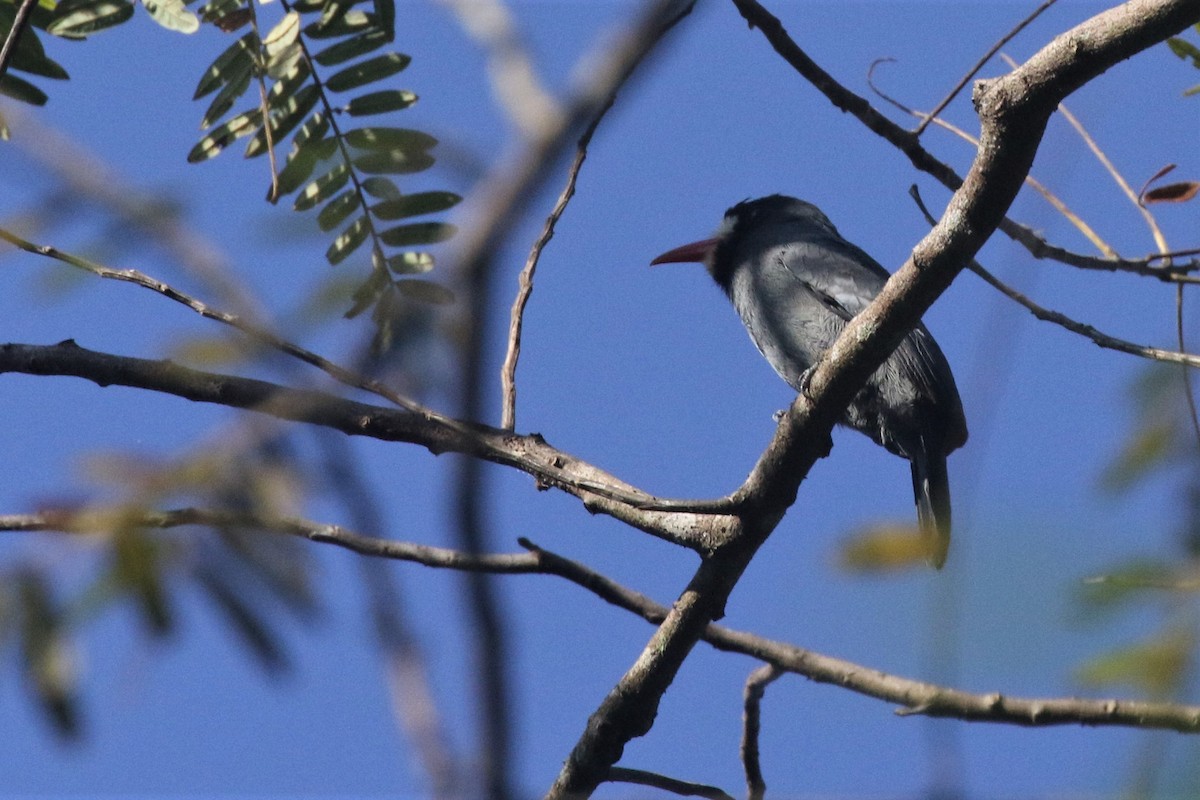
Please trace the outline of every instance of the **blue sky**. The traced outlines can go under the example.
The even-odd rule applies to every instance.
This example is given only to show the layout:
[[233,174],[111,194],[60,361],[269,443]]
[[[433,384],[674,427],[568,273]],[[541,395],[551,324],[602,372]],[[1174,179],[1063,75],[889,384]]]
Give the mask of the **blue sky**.
[[[544,256],[526,319],[517,425],[658,495],[712,498],[739,485],[774,429],[771,415],[792,396],[753,348],[732,309],[699,267],[645,268],[656,253],[709,234],[732,202],[779,191],[817,202],[845,235],[894,269],[927,228],[905,192],[915,181],[934,210],[947,194],[796,76],[727,3],[709,1],[686,20],[623,93],[596,136],[574,200]],[[1154,615],[1124,615],[1108,626],[1079,626],[1070,600],[1081,579],[1133,555],[1169,555],[1182,506],[1170,481],[1113,498],[1099,490],[1097,478],[1130,427],[1129,388],[1144,366],[1035,320],[965,273],[925,317],[956,372],[972,438],[950,461],[957,536],[947,569],[883,577],[850,576],[836,566],[841,539],[865,524],[913,516],[907,464],[844,430],[732,597],[726,623],[901,675],[1016,695],[1079,694],[1071,671],[1093,653],[1155,632]],[[352,555],[313,546],[325,611],[313,627],[283,623],[295,668],[277,679],[262,674],[197,595],[185,598],[182,629],[169,642],[150,641],[123,610],[104,616],[79,642],[87,726],[83,741],[64,748],[22,692],[10,649],[0,699],[8,745],[0,774],[0,795],[421,796],[424,780],[393,721]],[[51,54],[71,72],[39,119],[84,143],[136,189],[177,198],[189,222],[219,246],[258,295],[283,312],[329,272],[315,224],[263,203],[266,164],[229,153],[197,167],[184,162],[204,106],[190,100],[197,78],[227,40],[208,27],[192,38],[164,32],[143,16],[81,44],[52,42]],[[762,746],[767,784],[782,796],[910,796],[931,783],[933,742],[953,742],[957,780],[974,796],[1106,795],[1122,788],[1145,735],[1116,730],[1028,730],[897,717],[882,702],[786,676],[767,691]],[[515,637],[517,784],[532,794],[546,790],[593,708],[642,648],[652,629],[554,577],[522,576],[500,582]],[[3,513],[24,511],[77,485],[81,452],[131,447],[146,454],[174,454],[226,427],[229,412],[76,381],[5,376],[0,443],[19,465],[0,486]],[[770,5],[809,54],[850,88],[866,94],[866,71],[875,58],[894,57],[876,76],[892,96],[929,109],[986,48],[1030,10],[1025,3],[781,3]],[[395,84],[422,97],[395,121],[440,137],[442,162],[416,184],[467,190],[470,162],[502,151],[512,134],[492,100],[478,51],[440,6],[400,0],[397,48],[414,58]],[[48,298],[45,278],[59,266],[7,255],[0,306],[2,340],[48,344],[69,337],[95,349],[153,358],[212,328],[197,317],[135,287],[81,283],[66,297]],[[1184,178],[1200,175],[1194,135],[1199,101],[1179,96],[1197,77],[1163,47],[1112,70],[1068,102],[1135,187],[1167,162]],[[493,468],[495,549],[511,552],[522,535],[668,603],[690,577],[696,558],[585,510],[564,494],[537,492],[528,477]],[[742,792],[737,750],[742,682],[755,664],[699,646],[663,702],[654,731],[629,745],[623,763]],[[1169,286],[1038,262],[999,236],[980,255],[985,266],[1044,303],[1129,340],[1170,346],[1174,297]],[[457,751],[471,757],[474,704],[459,577],[401,565],[395,571],[436,675],[435,690]],[[445,502],[450,459],[395,445],[355,441],[397,538],[449,545]],[[1140,219],[1065,123],[1053,121],[1033,172],[1129,257],[1153,249]],[[562,90],[577,57],[632,4],[519,1],[513,8],[545,81]],[[561,184],[557,177],[540,193],[500,257],[491,361],[497,365],[516,273]],[[0,215],[6,219],[54,190],[54,182],[13,144],[2,147]],[[1101,6],[1063,1],[1006,48],[1018,60]],[[88,550],[52,548],[57,537],[9,536],[6,558],[42,557],[76,580]],[[1059,244],[1086,252],[1082,239],[1038,197],[1022,195],[1011,214]],[[346,324],[288,333],[332,356],[346,352],[362,330]],[[1194,247],[1195,206],[1158,212],[1170,243]],[[122,251],[119,263],[171,278],[179,273],[161,251]],[[972,153],[964,143],[931,129],[924,142],[963,173]],[[102,221],[57,230],[53,245],[86,249],[107,233]],[[946,115],[971,131],[975,120],[965,96]],[[1165,736],[1168,759],[1183,759],[1188,742]],[[335,523],[342,510],[317,505],[309,515]],[[608,786],[600,797],[639,797],[629,788]],[[489,422],[498,420],[498,386],[489,399]],[[929,654],[953,649],[952,669]]]

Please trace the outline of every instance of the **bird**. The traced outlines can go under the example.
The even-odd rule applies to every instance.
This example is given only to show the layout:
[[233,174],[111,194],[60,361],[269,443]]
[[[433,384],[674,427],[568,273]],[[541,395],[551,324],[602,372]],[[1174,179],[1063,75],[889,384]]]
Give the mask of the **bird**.
[[[891,274],[863,250],[845,239],[818,206],[793,197],[778,194],[739,203],[728,209],[714,237],[675,248],[656,257],[650,264],[700,262],[732,302],[756,347],[782,379],[799,393],[805,391],[809,370],[835,340],[850,320],[870,304]],[[910,461],[918,525],[928,561],[939,570],[945,563],[951,540],[951,504],[946,456],[966,443],[968,432],[961,401],[949,363],[927,328],[919,323],[875,372],[846,409],[840,423],[862,433],[892,453]]]

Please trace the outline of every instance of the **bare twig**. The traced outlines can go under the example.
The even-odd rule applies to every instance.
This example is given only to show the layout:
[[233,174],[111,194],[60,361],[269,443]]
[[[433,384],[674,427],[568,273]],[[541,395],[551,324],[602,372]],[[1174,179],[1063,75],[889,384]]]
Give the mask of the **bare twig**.
[[733,800],[732,797],[719,788],[680,780],[649,771],[619,767],[611,767],[605,781],[627,783],[657,788],[677,795],[708,798],[712,800]]
[[[1197,443],[1200,444],[1200,415],[1198,415],[1195,395],[1190,374],[1185,368],[1181,375],[1184,386],[1185,397],[1193,430]],[[1184,304],[1184,286],[1180,283],[1176,288],[1175,320],[1177,341],[1180,352],[1186,352],[1186,344],[1183,308]]]
[[[1182,352],[1161,349],[1137,344],[1105,334],[1091,325],[1078,322],[1059,312],[1044,308],[1020,292],[1001,281],[972,258],[967,268],[1007,297],[1023,306],[1038,319],[1056,324],[1071,332],[1089,338],[1100,347],[1163,362],[1179,364],[1188,367],[1200,368],[1200,356]],[[915,185],[910,188],[910,193],[931,226],[937,222],[925,206]]]
[[[466,205],[475,212],[475,219],[461,229],[457,241],[457,269],[461,285],[468,289],[468,302],[460,319],[460,339],[463,343],[463,374],[459,415],[466,420],[482,418],[484,361],[483,332],[489,328],[491,289],[494,279],[493,258],[521,212],[579,126],[593,117],[653,46],[669,12],[680,0],[652,0],[616,41],[603,41],[582,59],[577,73],[583,78],[564,105],[562,113],[533,120],[537,126],[526,131],[515,158],[503,164],[483,180]],[[468,576],[467,587],[478,636],[476,648],[483,714],[481,755],[486,795],[501,800],[512,793],[508,785],[510,712],[507,687],[503,617],[496,610],[497,599],[487,575]],[[483,466],[477,459],[463,459],[457,466],[453,504],[459,537],[467,551],[481,551],[486,547],[485,516],[481,506],[487,488]]]
[[133,269],[116,269],[70,254],[48,245],[37,245],[7,230],[0,229],[0,238],[27,252],[46,257],[91,273],[99,277],[134,284],[150,290],[187,307],[204,317],[232,327],[260,344],[288,355],[317,368],[342,384],[374,394],[407,410],[447,424],[458,425],[458,422],[433,412],[394,391],[377,381],[357,374],[327,359],[282,338],[267,329],[236,314],[220,310],[164,282]]
[[744,689],[743,734],[741,744],[741,758],[746,777],[749,800],[763,800],[766,789],[766,784],[762,774],[759,753],[759,738],[761,723],[761,703],[767,687],[783,673],[773,664],[765,664],[752,671],[748,677]]
[[255,41],[259,43],[258,57],[262,62],[254,73],[259,92],[266,152],[268,157],[270,176],[270,186],[267,197],[269,202],[276,203],[280,197],[278,169],[274,147],[274,139],[271,110],[266,83],[266,49],[262,45],[262,38],[258,25],[257,10],[254,3],[250,3],[247,7]]
[[597,113],[579,140],[574,160],[569,170],[566,184],[532,248],[519,277],[518,291],[511,310],[507,350],[501,370],[502,390],[502,428],[508,430],[515,429],[516,384],[515,375],[520,353],[522,328],[524,311],[532,292],[534,275],[543,249],[554,235],[556,225],[574,194],[577,177],[587,156],[587,149],[598,125],[615,100],[616,89],[607,102]]
[[[1040,182],[1031,176],[1026,176],[1025,183],[1035,190],[1086,237],[1109,260],[1120,259],[1119,254],[1110,246],[1081,218],[1077,215],[1059,198]],[[889,62],[895,59],[877,59],[868,70],[868,85],[877,96],[899,110],[912,116],[932,122],[977,148],[979,143],[978,139],[952,123],[936,115],[928,115],[909,107],[882,91],[874,81],[874,71],[880,64]],[[1022,226],[1031,237],[1041,238],[1029,228]],[[1156,268],[1154,272],[1154,277],[1161,277],[1161,270]],[[1146,263],[1143,267],[1149,269]]]
[[960,80],[951,90],[943,100],[937,104],[929,114],[923,116],[922,120],[914,132],[917,137],[921,135],[931,121],[937,118],[969,82],[1003,46],[1010,41],[1058,0],[1046,0],[994,44]]
[[677,508],[670,513],[641,507],[643,503],[655,504],[656,499],[613,475],[548,444],[539,434],[520,436],[494,428],[452,420],[449,426],[425,414],[366,404],[317,391],[290,388],[271,382],[185,368],[169,361],[124,357],[88,350],[69,340],[52,346],[0,344],[0,372],[81,377],[102,386],[121,385],[177,396],[185,399],[254,411],[281,419],[307,423],[385,441],[404,441],[424,447],[434,453],[456,452],[515,468],[534,477],[540,488],[559,488],[579,498],[590,512],[608,515],[650,534],[705,555],[721,545],[729,533],[734,507],[729,504],[701,503],[724,508],[699,511]]
[[[531,250],[519,277],[518,291],[511,310],[507,351],[501,371],[502,393],[502,428],[512,431],[515,427],[516,385],[515,375],[521,347],[521,337],[524,311],[532,292],[534,275],[543,250],[552,238],[557,224],[574,194],[578,176],[586,159],[589,145],[602,120],[614,103],[618,92],[630,73],[627,73],[622,80],[613,87],[604,104],[599,108],[579,139],[574,159],[568,171],[567,181]],[[691,12],[692,5],[688,4],[675,18],[667,22],[658,35],[659,39]]]

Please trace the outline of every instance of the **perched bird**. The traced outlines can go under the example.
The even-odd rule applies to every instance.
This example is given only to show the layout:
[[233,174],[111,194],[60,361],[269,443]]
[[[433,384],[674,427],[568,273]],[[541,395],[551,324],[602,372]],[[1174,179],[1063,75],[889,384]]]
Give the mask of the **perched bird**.
[[[679,247],[657,257],[651,263],[700,262],[729,297],[757,347],[777,373],[798,392],[803,390],[806,372],[839,335],[849,320],[863,310],[881,290],[890,274],[861,249],[845,240],[818,207],[790,196],[774,195],[737,204],[728,210],[715,237]],[[951,507],[946,456],[964,444],[968,435],[960,398],[948,363],[928,330],[919,323],[870,379],[848,407],[841,423],[865,434],[891,452],[910,461],[918,519],[930,562],[939,569],[945,561],[951,536]]]

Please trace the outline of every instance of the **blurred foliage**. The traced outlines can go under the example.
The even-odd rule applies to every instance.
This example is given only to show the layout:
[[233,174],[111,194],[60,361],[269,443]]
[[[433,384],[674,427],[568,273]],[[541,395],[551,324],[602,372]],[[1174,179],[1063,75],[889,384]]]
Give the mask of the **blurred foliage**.
[[305,492],[288,440],[252,430],[248,435],[229,437],[240,445],[201,452],[175,462],[156,461],[128,453],[92,458],[86,466],[93,483],[94,503],[49,503],[42,513],[60,517],[63,529],[76,531],[77,540],[93,551],[87,576],[78,586],[63,580],[56,567],[41,560],[20,564],[0,586],[0,630],[16,632],[27,686],[60,734],[73,737],[81,731],[75,639],[92,620],[118,607],[132,606],[147,635],[165,638],[178,630],[177,606],[182,594],[198,591],[263,667],[274,672],[288,667],[287,649],[278,627],[283,619],[309,620],[320,610],[312,585],[311,558],[301,542],[272,532],[234,527],[217,529],[207,536],[189,530],[178,534],[142,527],[143,512],[168,507],[191,506],[275,517],[295,515]]
[[[1200,47],[1181,37],[1173,37],[1167,40],[1167,45],[1179,58],[1190,61],[1193,67],[1200,70]],[[1184,91],[1185,96],[1200,94],[1200,83]],[[1200,35],[1200,24],[1193,27],[1196,32]]]
[[839,543],[838,566],[845,571],[857,574],[874,574],[896,572],[915,568],[928,569],[927,551],[928,546],[917,527],[909,525],[879,524],[865,527],[855,531]]
[[[1117,614],[1148,613],[1159,620],[1155,629],[1134,643],[1123,644],[1096,655],[1079,666],[1074,675],[1083,687],[1107,693],[1121,687],[1131,688],[1154,699],[1176,702],[1189,697],[1195,683],[1195,668],[1200,657],[1200,445],[1185,381],[1191,380],[1191,371],[1158,363],[1146,369],[1129,394],[1135,416],[1125,442],[1100,475],[1101,489],[1112,494],[1127,493],[1150,483],[1173,485],[1171,495],[1179,499],[1178,555],[1173,558],[1134,557],[1084,581],[1077,595],[1077,606],[1084,621],[1109,623]],[[1133,771],[1136,796],[1150,796],[1154,784],[1170,776],[1159,776],[1164,766],[1155,748],[1147,748],[1135,761]]]

